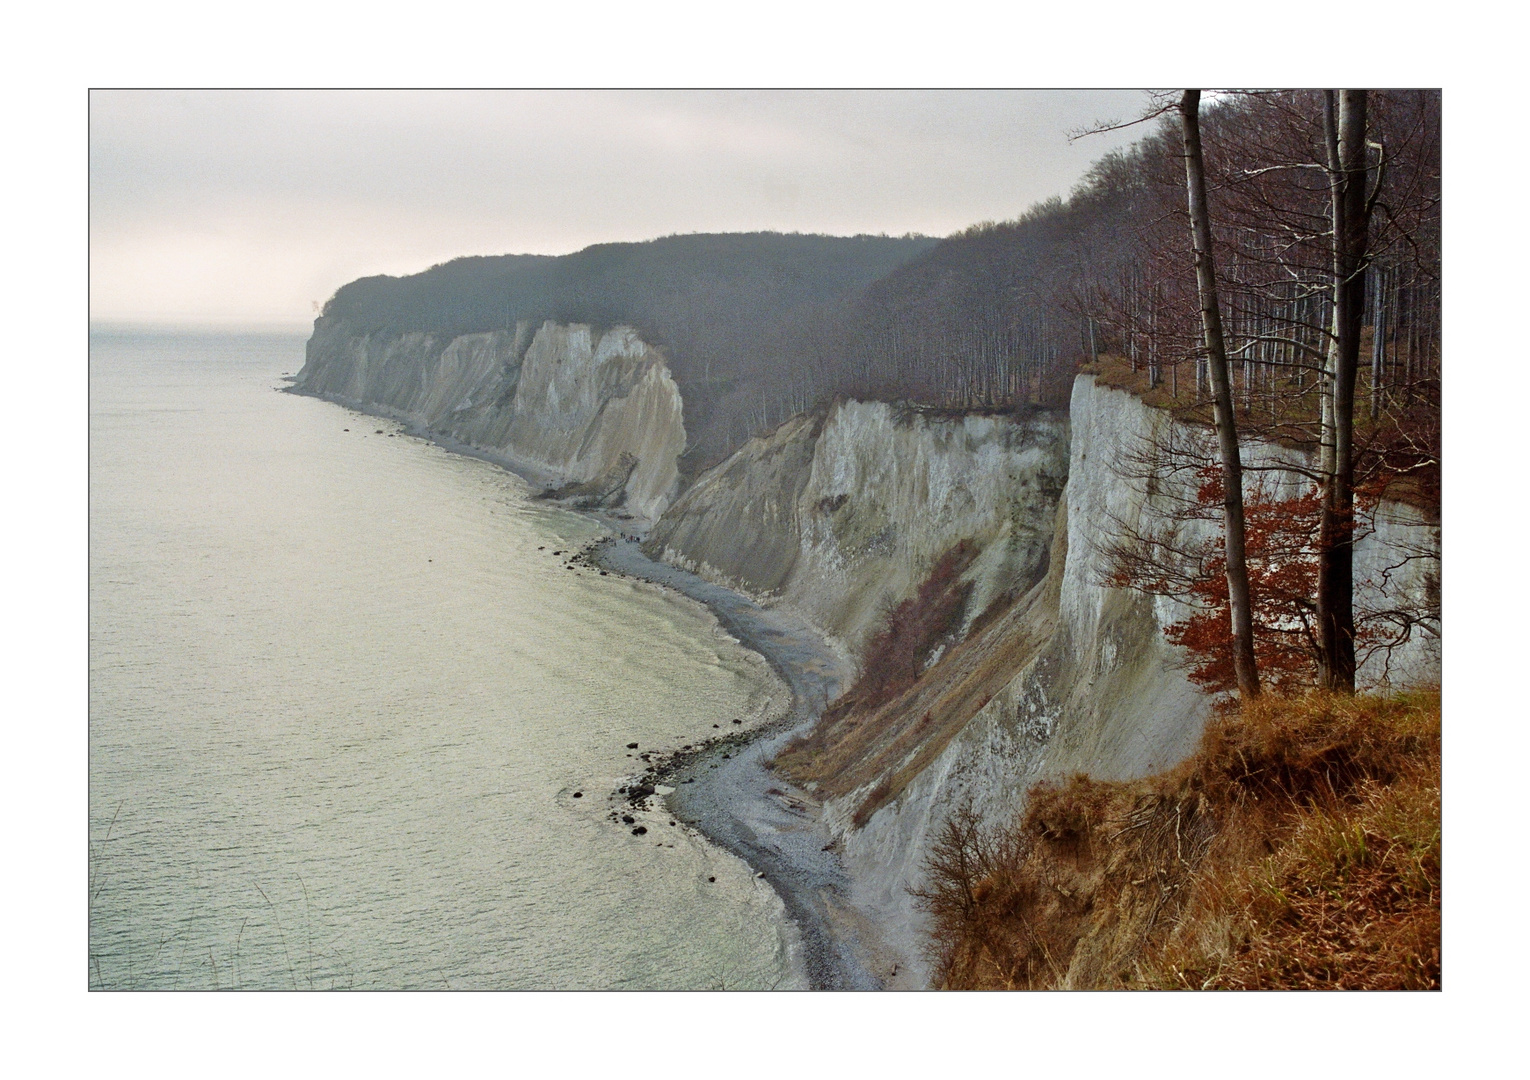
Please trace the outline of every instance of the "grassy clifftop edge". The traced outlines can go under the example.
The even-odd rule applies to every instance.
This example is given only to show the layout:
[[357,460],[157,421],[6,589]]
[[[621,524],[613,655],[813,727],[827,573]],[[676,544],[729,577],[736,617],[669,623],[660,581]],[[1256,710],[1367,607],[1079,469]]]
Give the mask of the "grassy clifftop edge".
[[1393,695],[1268,697],[1211,722],[1197,754],[1170,772],[1135,781],[1106,783],[1083,776],[1033,789],[1024,818],[1000,829],[986,828],[974,813],[954,814],[932,854],[921,902],[932,916],[935,984],[950,989],[1439,989],[1441,976],[1440,693],[1419,691]]

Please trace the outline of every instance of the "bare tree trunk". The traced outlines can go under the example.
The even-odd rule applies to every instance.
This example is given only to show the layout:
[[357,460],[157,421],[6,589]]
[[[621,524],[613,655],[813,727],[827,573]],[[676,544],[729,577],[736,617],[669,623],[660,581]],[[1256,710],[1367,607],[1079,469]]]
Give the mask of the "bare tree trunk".
[[1384,274],[1378,272],[1375,288],[1372,345],[1370,410],[1371,420],[1377,420],[1381,414],[1385,391],[1386,279]]
[[1353,693],[1355,682],[1353,591],[1353,559],[1354,473],[1353,450],[1354,392],[1357,376],[1364,309],[1365,261],[1368,243],[1366,132],[1366,90],[1340,91],[1336,118],[1331,91],[1325,111],[1328,144],[1333,234],[1333,336],[1325,397],[1325,442],[1322,466],[1322,505],[1319,528],[1317,584],[1317,614],[1321,685],[1328,689]]
[[1259,696],[1260,689],[1253,645],[1251,605],[1246,564],[1241,461],[1217,291],[1199,124],[1200,90],[1185,90],[1180,106],[1186,155],[1187,192],[1202,321],[1213,395],[1224,487],[1224,534],[1227,578],[1232,629],[1234,667],[1240,694],[1247,701]]

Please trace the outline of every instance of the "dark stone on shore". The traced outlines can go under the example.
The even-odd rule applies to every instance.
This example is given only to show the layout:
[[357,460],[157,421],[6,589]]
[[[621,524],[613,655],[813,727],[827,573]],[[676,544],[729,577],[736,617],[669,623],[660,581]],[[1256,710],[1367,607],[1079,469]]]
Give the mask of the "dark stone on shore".
[[711,726],[715,729],[719,728],[720,726],[721,725],[715,723]]
[[716,879],[715,876],[709,876],[707,880],[711,882],[715,883]]
[[646,827],[641,825],[636,827],[632,830],[632,835],[644,835],[647,831]]
[[631,789],[630,794],[630,798],[635,801],[649,797],[655,793],[655,789],[651,786],[645,784]]
[[622,815],[621,819],[623,823],[631,825],[635,823],[635,819],[630,815]]
[[632,742],[625,745],[627,749],[634,749],[638,748],[638,742]]
[[737,718],[732,720],[732,724],[738,725],[742,725],[742,720]]
[[601,571],[600,572],[600,576],[608,576],[608,572],[603,570]]
[[582,792],[576,792],[571,796],[574,798],[582,798]]

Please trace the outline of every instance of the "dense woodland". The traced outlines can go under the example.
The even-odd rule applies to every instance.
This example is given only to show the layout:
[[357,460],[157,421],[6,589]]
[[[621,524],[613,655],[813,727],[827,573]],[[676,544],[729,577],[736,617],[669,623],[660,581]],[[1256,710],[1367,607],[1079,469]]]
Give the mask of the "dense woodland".
[[720,460],[759,429],[785,418],[780,402],[792,400],[791,379],[802,357],[796,327],[824,325],[821,311],[836,310],[899,265],[937,244],[934,238],[756,233],[672,236],[648,242],[600,244],[566,256],[506,256],[457,259],[409,277],[366,277],[342,287],[324,308],[324,315],[360,331],[424,331],[450,335],[512,328],[520,321],[584,322],[600,328],[629,323],[665,353],[686,401],[686,422],[692,445],[685,464],[693,471]]
[[[1027,403],[1065,405],[1074,374],[1086,363],[1125,373],[1167,407],[1205,413],[1209,391],[1186,206],[1183,148],[1176,119],[1166,115],[1130,149],[1104,155],[1072,193],[1037,205],[1012,222],[979,224],[946,239],[757,234],[676,236],[641,244],[603,244],[563,257],[514,256],[460,259],[407,278],[365,278],[341,288],[324,311],[359,328],[465,332],[508,327],[525,318],[633,324],[664,351],[686,395],[693,470],[717,461],[749,437],[837,394],[906,400],[943,407],[1004,409]],[[1210,214],[1230,363],[1243,431],[1310,447],[1316,443],[1318,369],[1334,335],[1322,91],[1227,93],[1201,110]],[[1409,475],[1417,498],[1437,500],[1440,316],[1440,95],[1434,91],[1371,91],[1368,142],[1375,188],[1364,274],[1363,372],[1356,393],[1364,425],[1360,472]]]
[[[1131,149],[1105,155],[1068,199],[1045,202],[1012,223],[976,226],[941,243],[872,286],[845,321],[842,337],[798,375],[833,388],[959,406],[1006,406],[1023,400],[1063,405],[1075,372],[1086,362],[1124,369],[1161,404],[1196,414],[1210,394],[1186,204],[1184,152],[1177,118],[1167,117]],[[1324,94],[1312,91],[1234,94],[1203,110],[1202,128],[1215,260],[1241,429],[1298,445],[1316,445],[1318,371],[1334,337],[1329,175],[1325,166]],[[1372,91],[1368,132],[1374,203],[1364,263],[1363,372],[1357,393],[1375,466],[1413,474],[1421,497],[1437,500],[1440,345],[1440,97],[1436,91]]]

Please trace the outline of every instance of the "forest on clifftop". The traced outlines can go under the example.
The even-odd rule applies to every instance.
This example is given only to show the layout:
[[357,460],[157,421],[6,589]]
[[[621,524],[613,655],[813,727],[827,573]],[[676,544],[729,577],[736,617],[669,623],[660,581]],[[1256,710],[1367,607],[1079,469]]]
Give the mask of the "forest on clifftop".
[[[1009,222],[978,224],[949,237],[826,236],[768,233],[671,236],[644,243],[601,244],[562,257],[513,255],[457,259],[408,277],[366,277],[340,288],[323,315],[359,333],[413,331],[454,334],[513,328],[520,320],[632,325],[664,352],[686,401],[690,475],[722,459],[749,438],[838,395],[968,409],[1065,404],[1074,375],[1090,364],[1162,405],[1194,417],[1208,402],[1178,127],[1165,116],[1129,149],[1104,155],[1068,196],[1043,201]],[[1202,111],[1215,254],[1244,430],[1296,445],[1315,446],[1315,386],[1332,323],[1322,91],[1225,93]],[[1367,261],[1361,410],[1375,454],[1393,472],[1410,474],[1424,501],[1437,501],[1440,349],[1440,95],[1436,90],[1371,91],[1370,134],[1377,180]]]

